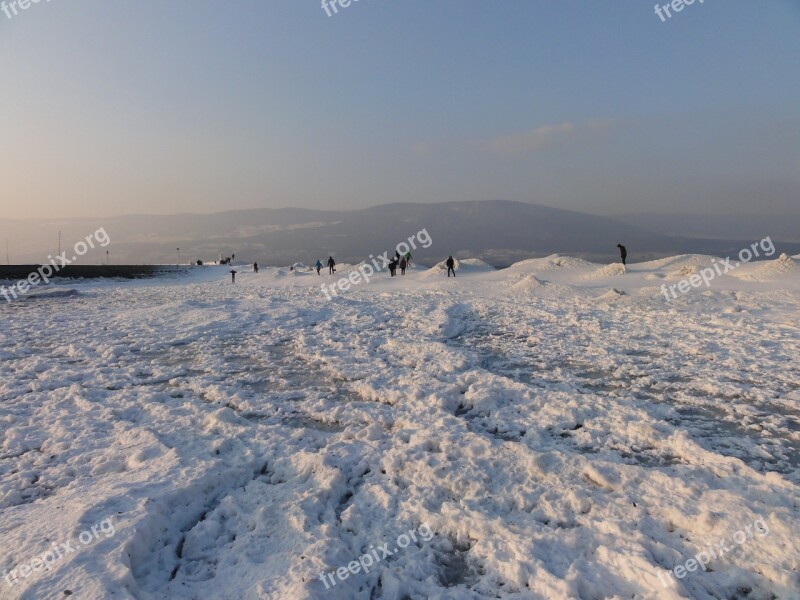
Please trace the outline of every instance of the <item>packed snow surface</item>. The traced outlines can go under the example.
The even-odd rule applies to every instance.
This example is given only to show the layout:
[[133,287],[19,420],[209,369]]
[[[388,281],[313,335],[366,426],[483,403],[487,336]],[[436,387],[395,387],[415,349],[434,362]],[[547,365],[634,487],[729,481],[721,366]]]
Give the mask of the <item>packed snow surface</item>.
[[392,278],[385,272],[351,285],[329,301],[319,287],[345,276],[358,280],[359,266],[341,265],[335,277],[304,269],[241,268],[233,285],[227,267],[199,268],[183,280],[83,283],[0,306],[0,424],[0,598],[38,599],[415,599],[800,599],[800,272],[790,257],[752,263],[672,299],[662,290],[710,264],[712,257],[682,256],[627,267],[553,256],[494,271],[478,261],[463,261],[455,280],[438,267]]

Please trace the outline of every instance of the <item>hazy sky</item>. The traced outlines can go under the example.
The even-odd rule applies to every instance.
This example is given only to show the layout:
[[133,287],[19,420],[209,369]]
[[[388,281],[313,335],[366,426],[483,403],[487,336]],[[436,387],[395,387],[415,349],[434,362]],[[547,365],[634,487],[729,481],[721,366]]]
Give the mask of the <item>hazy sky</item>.
[[654,0],[360,0],[329,18],[317,0],[113,0],[43,0],[10,19],[0,14],[0,217],[14,218],[193,212],[260,207],[356,208],[389,202],[511,199],[593,212],[662,211],[800,213],[800,0],[698,0],[664,23],[654,14]]

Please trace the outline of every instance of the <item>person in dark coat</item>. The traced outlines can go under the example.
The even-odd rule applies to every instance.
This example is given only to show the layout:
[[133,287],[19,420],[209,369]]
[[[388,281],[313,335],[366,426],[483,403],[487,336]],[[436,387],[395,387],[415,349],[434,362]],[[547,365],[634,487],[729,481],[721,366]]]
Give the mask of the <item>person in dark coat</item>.
[[388,266],[390,271],[391,277],[395,277],[398,264],[398,260],[394,259],[389,262]]
[[255,273],[257,274],[259,271],[259,267],[257,262],[254,262],[253,266],[254,272]]
[[627,251],[626,247],[621,244],[617,244],[618,249],[619,247],[622,262],[623,266],[626,266],[627,252]]
[[334,259],[330,256],[327,262],[327,266],[329,267],[329,274],[335,274],[336,270],[335,271],[335,266],[336,264]]
[[235,270],[231,270],[230,272],[232,276],[232,283],[235,284],[235,278],[237,271]]
[[401,275],[405,275],[405,273],[407,266],[407,261],[405,257],[402,257],[399,266],[401,271]]
[[455,262],[452,256],[449,256],[449,257],[446,262],[447,270],[447,275],[449,279],[450,276],[451,270],[454,278],[456,276],[454,268]]

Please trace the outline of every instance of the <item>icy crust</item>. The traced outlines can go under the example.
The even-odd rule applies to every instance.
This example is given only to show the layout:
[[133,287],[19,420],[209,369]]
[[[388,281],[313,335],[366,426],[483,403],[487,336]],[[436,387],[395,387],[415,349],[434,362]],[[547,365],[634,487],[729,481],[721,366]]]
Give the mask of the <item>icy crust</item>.
[[[668,303],[640,274],[667,274],[675,264],[659,267],[635,265],[608,284],[585,277],[600,265],[476,274],[457,283],[415,274],[370,284],[329,302],[317,289],[318,275],[282,280],[267,268],[259,277],[245,272],[235,287],[223,270],[214,282],[84,287],[79,295],[4,306],[0,331],[0,572],[28,563],[55,542],[69,541],[103,519],[112,518],[117,531],[12,587],[0,580],[2,598],[95,598],[180,599],[207,598],[456,599],[488,598],[797,599],[800,526],[800,340],[796,270],[783,273],[784,287],[766,288],[728,277],[741,288],[688,295]],[[327,589],[320,577],[385,544],[393,555]],[[680,580],[667,572],[722,542],[730,551]],[[398,536],[427,524],[436,535],[398,550]],[[733,535],[761,519],[770,532],[734,544]]]

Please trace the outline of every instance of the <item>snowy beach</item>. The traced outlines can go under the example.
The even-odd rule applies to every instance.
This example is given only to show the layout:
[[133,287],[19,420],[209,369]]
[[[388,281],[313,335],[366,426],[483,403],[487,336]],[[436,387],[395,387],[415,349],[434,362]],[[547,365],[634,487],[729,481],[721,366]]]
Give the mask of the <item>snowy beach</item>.
[[788,257],[745,265],[704,288],[668,301],[660,290],[710,265],[711,257],[690,255],[620,267],[558,256],[529,260],[498,271],[476,260],[461,263],[457,278],[446,278],[442,268],[415,268],[404,277],[377,276],[329,301],[318,286],[335,278],[289,269],[240,270],[234,286],[225,267],[198,269],[183,279],[63,285],[1,307],[0,458],[0,598],[275,599],[659,598],[800,599],[800,325],[800,263]]

